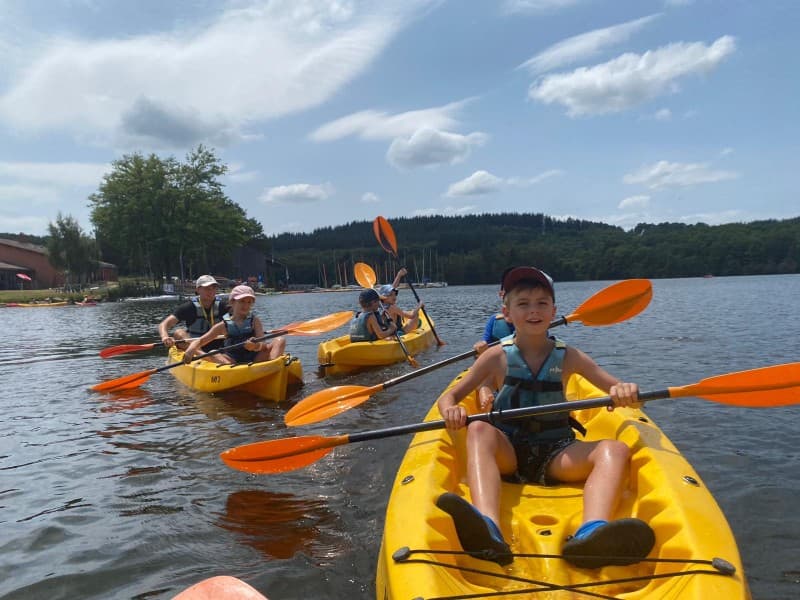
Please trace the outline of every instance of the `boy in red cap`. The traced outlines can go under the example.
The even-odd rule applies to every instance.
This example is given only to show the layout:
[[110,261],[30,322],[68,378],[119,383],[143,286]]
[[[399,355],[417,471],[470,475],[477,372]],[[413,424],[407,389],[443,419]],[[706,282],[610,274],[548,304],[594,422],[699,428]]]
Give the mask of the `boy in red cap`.
[[[467,428],[467,479],[473,504],[453,493],[446,493],[437,498],[437,506],[452,516],[461,545],[469,554],[505,565],[514,559],[498,525],[501,478],[544,485],[584,482],[583,523],[562,549],[565,559],[580,567],[593,568],[611,564],[632,564],[647,556],[655,542],[653,530],[640,519],[611,520],[629,470],[630,449],[618,440],[577,441],[567,412],[492,424],[475,420]],[[459,401],[482,384],[488,383],[499,393],[493,398],[494,410],[565,402],[563,390],[571,375],[578,374],[609,394],[615,406],[630,406],[636,404],[638,389],[636,384],[622,382],[605,371],[583,352],[548,336],[548,328],[556,313],[552,280],[547,274],[533,267],[518,267],[508,271],[503,278],[503,314],[515,327],[514,337],[484,351],[462,379],[438,399],[438,406],[448,428],[453,431],[465,427],[467,412]]]

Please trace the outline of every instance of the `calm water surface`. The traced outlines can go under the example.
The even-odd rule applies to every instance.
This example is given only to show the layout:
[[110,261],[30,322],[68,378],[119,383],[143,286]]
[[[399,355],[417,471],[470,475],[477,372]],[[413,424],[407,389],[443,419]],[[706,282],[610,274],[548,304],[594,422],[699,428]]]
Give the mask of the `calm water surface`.
[[[167,598],[204,577],[219,574],[239,576],[275,600],[314,597],[352,599],[374,597],[375,566],[390,485],[409,438],[401,437],[345,446],[300,472],[257,477],[229,470],[218,459],[219,452],[239,444],[291,435],[281,420],[291,403],[330,384],[315,377],[317,338],[289,338],[289,348],[305,365],[305,387],[282,406],[241,394],[221,397],[188,391],[165,372],[153,375],[139,390],[125,395],[94,394],[87,389],[96,382],[163,365],[159,351],[137,353],[103,361],[96,353],[108,345],[155,341],[156,325],[174,303],[126,302],[93,307],[40,309],[0,308],[0,326],[7,336],[0,353],[0,599]],[[560,337],[592,354],[608,370],[649,390],[690,383],[713,375],[800,360],[797,318],[800,276],[654,280],[654,299],[646,312],[628,322],[603,329],[576,325],[559,328]],[[748,411],[692,398],[652,402],[646,409],[697,468],[723,508],[738,539],[754,599],[787,599],[800,597],[800,517],[795,507],[800,489],[800,453],[797,440],[800,406]],[[303,431],[332,435],[416,422],[466,362],[444,368],[381,393],[361,407]],[[498,303],[494,285],[419,290],[447,345],[416,356],[423,366],[469,350]],[[354,307],[356,292],[258,297],[256,309],[268,328]],[[567,314],[610,281],[557,284],[559,313]],[[408,371],[406,363],[337,381],[373,385]],[[400,305],[411,307],[411,292],[401,291]]]

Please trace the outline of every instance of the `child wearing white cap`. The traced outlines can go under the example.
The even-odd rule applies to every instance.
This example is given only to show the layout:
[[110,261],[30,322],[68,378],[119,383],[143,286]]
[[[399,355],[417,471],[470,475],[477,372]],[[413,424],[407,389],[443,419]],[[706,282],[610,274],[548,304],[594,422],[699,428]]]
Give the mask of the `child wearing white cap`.
[[409,329],[414,329],[418,327],[419,321],[419,312],[424,307],[424,303],[420,301],[412,311],[406,311],[400,308],[397,304],[397,299],[399,295],[399,290],[392,285],[387,284],[381,286],[378,291],[383,311],[388,321],[392,321],[396,324],[398,335],[405,334],[404,327],[406,319],[410,324]]
[[[176,344],[180,344],[189,338],[200,337],[222,320],[229,310],[229,304],[223,299],[218,297],[219,285],[215,278],[210,275],[201,275],[196,281],[196,297],[177,306],[173,312],[160,322],[158,328],[160,339],[166,348],[170,348]],[[222,346],[222,340],[213,339],[203,346],[204,351],[218,348]],[[185,328],[178,328],[170,335],[169,331],[180,323],[185,323]]]

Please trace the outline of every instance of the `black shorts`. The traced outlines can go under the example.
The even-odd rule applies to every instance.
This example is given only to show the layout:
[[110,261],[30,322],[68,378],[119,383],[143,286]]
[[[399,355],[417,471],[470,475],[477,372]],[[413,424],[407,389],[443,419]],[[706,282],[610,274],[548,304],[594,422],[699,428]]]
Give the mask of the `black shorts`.
[[547,469],[554,458],[577,440],[574,436],[559,439],[551,442],[531,443],[529,439],[529,434],[525,433],[523,435],[513,436],[508,436],[514,448],[517,460],[517,469],[516,473],[502,478],[506,481],[520,483],[531,483],[541,485],[556,485],[558,481],[547,476]]
[[254,362],[256,357],[260,352],[247,350],[241,347],[225,351],[225,354],[238,364]]

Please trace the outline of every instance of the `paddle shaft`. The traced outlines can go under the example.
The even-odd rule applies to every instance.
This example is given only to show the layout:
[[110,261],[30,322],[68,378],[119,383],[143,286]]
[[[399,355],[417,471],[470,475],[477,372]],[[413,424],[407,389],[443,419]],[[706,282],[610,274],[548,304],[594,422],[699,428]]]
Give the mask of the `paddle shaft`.
[[[390,224],[382,217],[377,217],[373,222],[373,231],[380,246],[392,255],[399,264],[400,262],[396,246],[396,238]],[[424,307],[420,308],[430,326],[439,347],[445,344],[439,337],[432,322]],[[407,283],[415,298],[417,303],[421,303],[420,298],[410,280]],[[386,244],[381,235],[382,233],[386,239]]]
[[[384,390],[406,381],[426,374],[430,372],[451,364],[477,355],[477,350],[472,350],[451,357],[408,373],[398,376],[374,387],[378,390]],[[569,316],[563,316],[553,320],[549,326],[551,328],[567,324]],[[488,343],[487,348],[500,344],[500,340]]]
[[[130,379],[126,378],[120,385],[127,385],[140,379],[148,378],[153,374],[169,370],[188,363],[180,362],[170,363],[166,365],[138,373],[139,377],[135,377]],[[197,356],[192,357],[190,363],[199,360],[208,356],[225,352],[235,348],[243,347],[248,342],[242,342],[233,345],[213,350]],[[259,342],[274,338],[283,335],[288,334],[291,330],[275,331],[253,339],[252,341]],[[111,386],[106,389],[113,390],[118,386]]]
[[[477,421],[493,422],[582,410],[594,408],[612,406],[613,402],[609,396],[591,399],[571,401],[558,404],[516,408],[500,411],[471,415],[467,417],[467,424]],[[353,443],[403,435],[413,433],[442,429],[446,427],[445,420],[436,420],[369,431],[347,434],[347,443]],[[642,393],[638,395],[638,402],[643,402],[670,397],[670,389]]]

